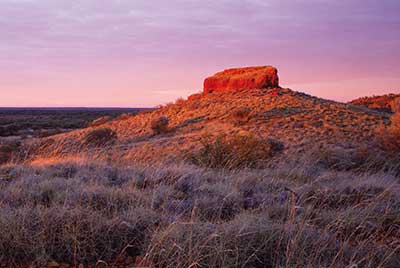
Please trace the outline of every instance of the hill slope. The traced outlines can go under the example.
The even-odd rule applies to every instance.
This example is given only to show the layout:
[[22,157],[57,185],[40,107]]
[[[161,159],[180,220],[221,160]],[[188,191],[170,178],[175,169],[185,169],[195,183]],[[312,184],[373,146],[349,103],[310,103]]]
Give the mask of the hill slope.
[[396,99],[400,99],[400,94],[385,94],[387,95],[378,96],[366,97],[362,97],[354,100],[349,103],[352,104],[367,107],[367,108],[385,112],[396,112],[394,111],[393,110],[394,106],[394,102]]
[[[371,141],[378,126],[388,123],[388,115],[364,108],[326,100],[314,97],[288,89],[277,88],[271,89],[248,89],[195,95],[186,100],[181,100],[151,112],[129,117],[119,118],[100,126],[89,128],[38,140],[33,143],[34,154],[30,156],[30,160],[47,158],[74,157],[93,157],[102,159],[135,160],[173,160],[181,157],[187,152],[198,149],[202,138],[206,135],[211,136],[217,136],[222,133],[231,136],[238,134],[250,134],[265,138],[272,138],[283,142],[287,151],[300,148],[305,149],[316,145],[325,146],[340,146],[344,148],[355,148],[359,145],[364,145]],[[85,143],[88,133],[104,128],[112,130],[118,138],[107,146],[95,146]],[[154,134],[151,128],[152,121],[162,116],[169,119],[169,132],[162,134]],[[249,112],[247,121],[238,123],[235,119],[235,114],[238,109],[245,109]]]

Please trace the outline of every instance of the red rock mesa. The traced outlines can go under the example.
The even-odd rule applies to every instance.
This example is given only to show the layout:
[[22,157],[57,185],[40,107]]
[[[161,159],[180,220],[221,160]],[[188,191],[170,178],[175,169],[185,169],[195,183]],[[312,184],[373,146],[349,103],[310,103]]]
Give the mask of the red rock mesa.
[[261,66],[257,67],[253,67],[239,68],[229,69],[219,72],[212,76],[205,79],[204,84],[204,93],[221,92],[236,90],[250,89],[259,88],[279,88],[279,83],[278,72],[276,68],[271,66]]

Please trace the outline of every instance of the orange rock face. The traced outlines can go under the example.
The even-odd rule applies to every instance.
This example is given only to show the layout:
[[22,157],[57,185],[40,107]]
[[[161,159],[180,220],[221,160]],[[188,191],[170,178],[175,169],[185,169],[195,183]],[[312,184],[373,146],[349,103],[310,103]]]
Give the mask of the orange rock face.
[[275,88],[279,87],[279,80],[278,73],[277,69],[271,66],[261,66],[259,67],[253,67],[239,68],[229,69],[225,70],[205,79],[204,84],[204,93],[218,92],[247,89],[262,88]]

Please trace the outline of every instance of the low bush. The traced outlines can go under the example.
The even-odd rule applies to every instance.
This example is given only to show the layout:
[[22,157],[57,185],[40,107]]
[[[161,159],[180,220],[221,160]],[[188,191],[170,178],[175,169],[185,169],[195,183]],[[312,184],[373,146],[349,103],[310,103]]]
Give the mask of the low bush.
[[315,164],[324,169],[336,170],[340,171],[347,170],[353,170],[361,167],[369,160],[371,152],[367,148],[351,149],[347,149],[340,147],[326,147],[320,148],[318,147],[310,149],[310,154]]
[[238,135],[230,138],[225,135],[220,135],[214,139],[210,137],[204,137],[202,141],[202,148],[198,152],[191,156],[192,162],[197,165],[212,168],[225,168],[229,169],[242,168],[250,168],[259,167],[268,162],[271,158],[284,149],[283,143],[271,139],[257,138],[252,135]]
[[169,124],[169,119],[166,117],[162,116],[154,119],[151,122],[151,128],[154,134],[160,134],[168,132],[169,128],[168,126]]
[[249,121],[251,113],[251,109],[247,107],[241,107],[232,111],[231,116],[231,118],[234,124],[237,125],[241,125],[246,123]]
[[96,146],[102,146],[113,143],[117,138],[117,134],[112,130],[108,128],[98,128],[92,130],[85,135],[83,142],[83,144],[87,145]]
[[380,146],[383,150],[391,155],[395,156],[400,154],[400,113],[395,113],[391,118],[391,122],[390,126],[378,129],[378,142]]

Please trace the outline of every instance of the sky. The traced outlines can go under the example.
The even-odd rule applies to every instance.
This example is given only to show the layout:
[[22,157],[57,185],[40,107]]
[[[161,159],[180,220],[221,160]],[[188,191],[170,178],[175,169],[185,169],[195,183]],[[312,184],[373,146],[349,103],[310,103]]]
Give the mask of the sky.
[[0,106],[7,107],[45,106],[106,107],[152,107],[201,91],[204,78],[226,68],[245,66],[272,65],[278,68],[282,86],[321,97],[342,101],[346,101],[361,96],[393,92],[400,94],[400,0],[170,0],[0,0]]

